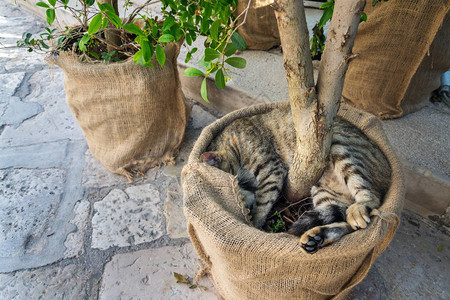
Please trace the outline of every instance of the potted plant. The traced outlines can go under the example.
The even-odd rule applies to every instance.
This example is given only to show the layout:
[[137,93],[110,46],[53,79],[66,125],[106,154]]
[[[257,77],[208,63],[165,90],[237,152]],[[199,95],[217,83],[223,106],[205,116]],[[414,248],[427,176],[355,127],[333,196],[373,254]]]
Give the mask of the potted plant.
[[[78,0],[75,5],[67,0],[43,0],[35,4],[45,10],[48,26],[38,38],[26,32],[18,45],[33,50],[43,51],[49,53],[48,62],[63,69],[65,76],[64,84],[67,103],[80,124],[91,152],[105,166],[111,171],[125,176],[131,180],[134,174],[141,174],[151,167],[172,162],[182,140],[189,110],[181,90],[177,66],[177,59],[183,39],[190,48],[186,58],[186,63],[198,48],[190,47],[199,35],[207,35],[205,54],[202,63],[207,71],[189,68],[184,73],[189,76],[205,76],[202,93],[206,101],[206,76],[215,73],[217,87],[224,88],[227,77],[227,66],[245,67],[245,60],[238,58],[224,58],[234,54],[236,50],[245,48],[245,43],[234,28],[236,18],[233,14],[235,1],[185,1],[161,0],[161,10],[155,16],[144,9],[156,1],[148,1],[142,6],[134,8],[129,0],[123,3],[124,14],[119,14],[117,0]],[[76,21],[76,25],[59,30],[51,28],[60,9],[70,13]]]
[[[318,83],[314,84],[304,10],[302,1],[288,0],[276,0],[273,5],[279,26],[289,93],[289,102],[273,103],[249,107],[230,113],[204,129],[191,152],[188,163],[182,171],[182,181],[184,196],[184,210],[188,223],[188,232],[197,252],[204,263],[204,267],[199,274],[210,274],[219,293],[226,299],[344,299],[355,285],[362,281],[377,257],[384,251],[393,237],[398,226],[404,194],[404,188],[400,164],[388,142],[378,118],[344,104],[339,107],[344,78],[349,61],[358,57],[350,52],[365,3],[365,0],[337,1],[320,67]],[[336,114],[361,130],[383,153],[389,163],[391,170],[390,183],[379,210],[374,210],[373,218],[368,227],[346,235],[340,240],[323,248],[314,254],[306,253],[306,244],[293,235],[282,233],[270,233],[259,230],[253,226],[245,203],[249,197],[247,192],[255,191],[254,183],[248,184],[249,188],[242,193],[236,176],[206,163],[209,157],[221,161],[224,156],[210,156],[209,146],[222,131],[235,120],[250,117],[241,123],[263,124],[269,121],[288,129],[289,133],[283,132],[274,147],[287,140],[295,140],[295,153],[284,161],[289,167],[284,190],[287,199],[298,200],[308,196],[312,187],[319,179],[327,166],[335,118]],[[241,155],[238,138],[231,137],[231,160]],[[292,121],[276,121],[277,117],[289,119],[291,115]],[[266,119],[250,119],[258,115],[266,115]],[[276,136],[276,131],[267,130],[270,136]],[[246,168],[245,162],[240,161],[240,168]],[[250,183],[253,177],[244,174]],[[265,137],[262,129],[256,133]],[[259,147],[258,141],[252,144]]]

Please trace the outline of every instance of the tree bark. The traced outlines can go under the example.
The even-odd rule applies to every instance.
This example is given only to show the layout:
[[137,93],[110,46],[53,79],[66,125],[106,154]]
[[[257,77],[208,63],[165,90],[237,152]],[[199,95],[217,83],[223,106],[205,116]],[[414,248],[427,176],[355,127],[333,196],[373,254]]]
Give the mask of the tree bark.
[[359,54],[352,54],[352,50],[358,27],[360,18],[366,2],[365,0],[337,0],[335,6],[333,16],[330,23],[330,29],[328,32],[324,51],[320,65],[317,86],[319,102],[323,104],[326,121],[326,126],[333,126],[333,121],[339,107],[343,88],[345,75],[347,70],[349,61],[357,57]]
[[292,163],[290,167],[287,182],[287,192],[286,197],[291,201],[308,196],[311,186],[317,182],[327,165],[332,133],[333,121],[339,106],[342,88],[351,50],[365,0],[336,0],[334,12],[322,60],[319,76],[320,80],[318,97],[314,84],[312,62],[309,47],[309,36],[307,28],[303,0],[275,0],[274,8],[280,34],[281,44],[283,49],[284,63],[288,85],[291,109],[296,135],[296,149]]

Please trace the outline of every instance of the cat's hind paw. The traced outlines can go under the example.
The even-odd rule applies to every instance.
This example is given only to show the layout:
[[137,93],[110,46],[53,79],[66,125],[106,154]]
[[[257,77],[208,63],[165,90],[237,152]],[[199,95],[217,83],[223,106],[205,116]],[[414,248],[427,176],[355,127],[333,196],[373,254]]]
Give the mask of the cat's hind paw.
[[313,228],[304,233],[300,238],[300,242],[302,246],[302,247],[307,253],[312,254],[318,251],[322,246],[324,242],[324,237],[321,226],[320,226]]
[[347,223],[351,226],[353,230],[356,230],[362,228],[366,228],[370,222],[370,214],[371,208],[362,204],[357,203],[353,203],[350,207],[349,206],[346,212],[346,219]]

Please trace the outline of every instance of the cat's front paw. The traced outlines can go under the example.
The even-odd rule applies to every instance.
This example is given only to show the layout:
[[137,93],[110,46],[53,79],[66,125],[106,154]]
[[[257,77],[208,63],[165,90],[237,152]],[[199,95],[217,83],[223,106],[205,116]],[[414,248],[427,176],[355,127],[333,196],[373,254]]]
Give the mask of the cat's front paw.
[[304,233],[300,238],[300,242],[302,246],[302,247],[307,253],[312,254],[318,251],[322,246],[324,242],[324,236],[320,226],[313,228]]
[[346,220],[349,225],[355,230],[362,228],[366,228],[370,222],[370,212],[372,209],[367,206],[357,203],[353,203],[346,211]]

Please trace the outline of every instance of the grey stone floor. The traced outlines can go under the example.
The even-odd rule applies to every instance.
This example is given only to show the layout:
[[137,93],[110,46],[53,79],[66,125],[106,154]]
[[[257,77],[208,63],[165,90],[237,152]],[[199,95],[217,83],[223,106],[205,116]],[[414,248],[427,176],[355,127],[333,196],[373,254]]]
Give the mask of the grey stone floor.
[[[194,104],[177,165],[148,171],[144,177],[131,184],[122,177],[108,173],[89,152],[81,131],[65,103],[61,71],[46,64],[41,55],[16,48],[15,43],[25,31],[36,33],[41,31],[43,23],[31,15],[0,0],[0,272],[0,299],[217,299],[216,292],[206,278],[200,283],[208,289],[191,289],[186,285],[174,283],[173,271],[193,278],[198,270],[198,259],[187,237],[182,207],[182,194],[179,178],[182,165],[186,160],[193,143],[203,127],[215,120],[215,116]],[[387,251],[379,258],[366,279],[355,290],[353,299],[447,299],[450,291],[449,273],[450,239],[446,231],[430,221],[405,210],[399,231]]]

